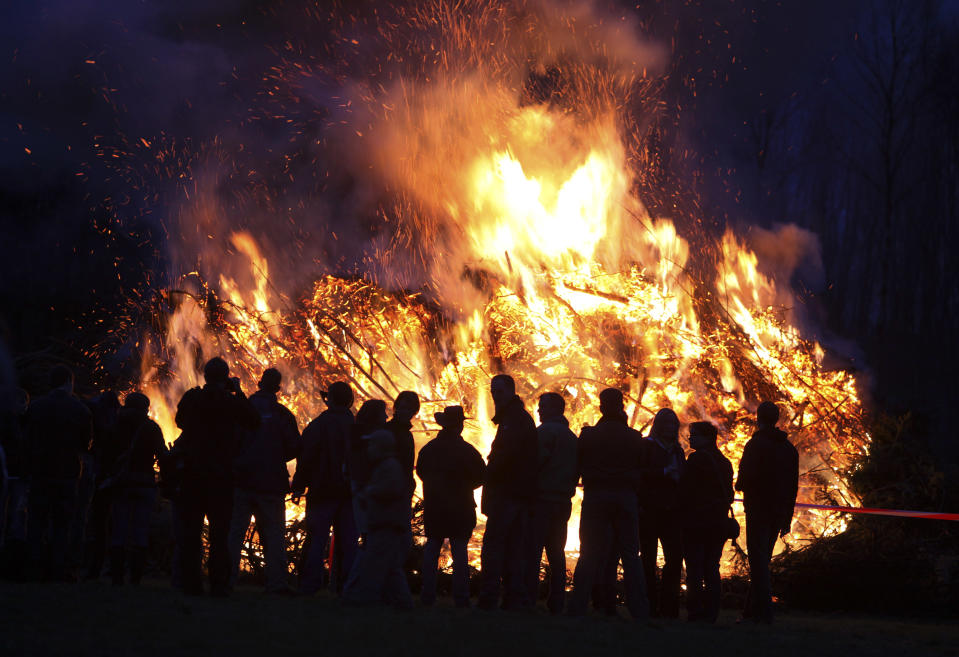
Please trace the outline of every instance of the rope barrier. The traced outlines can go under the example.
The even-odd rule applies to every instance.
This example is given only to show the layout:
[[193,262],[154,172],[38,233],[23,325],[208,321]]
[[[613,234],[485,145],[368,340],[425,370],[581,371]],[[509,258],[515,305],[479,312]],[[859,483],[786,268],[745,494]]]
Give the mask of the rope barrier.
[[[795,507],[857,514],[917,518],[952,521],[959,522],[959,513],[951,513],[905,510],[861,507],[838,506],[803,503],[796,503]],[[733,502],[742,503],[742,499],[737,498]]]

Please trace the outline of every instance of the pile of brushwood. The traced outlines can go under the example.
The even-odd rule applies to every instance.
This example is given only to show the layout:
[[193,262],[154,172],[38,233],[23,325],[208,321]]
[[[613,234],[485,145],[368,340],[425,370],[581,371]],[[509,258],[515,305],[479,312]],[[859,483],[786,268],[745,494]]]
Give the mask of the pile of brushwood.
[[[953,613],[959,609],[959,523],[896,517],[853,515],[843,534],[822,538],[801,549],[784,553],[774,560],[774,593],[789,606],[811,609],[903,613]],[[955,478],[946,476],[918,437],[921,430],[909,415],[897,418],[881,417],[871,427],[872,441],[868,455],[848,474],[851,485],[861,497],[864,506],[929,511],[953,511],[958,492]]]

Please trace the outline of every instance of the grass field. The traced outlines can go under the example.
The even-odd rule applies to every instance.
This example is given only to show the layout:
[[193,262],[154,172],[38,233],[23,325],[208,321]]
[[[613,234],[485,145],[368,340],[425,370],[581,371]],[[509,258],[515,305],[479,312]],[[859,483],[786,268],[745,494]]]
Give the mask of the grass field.
[[444,605],[407,612],[378,609],[345,608],[329,595],[306,598],[278,598],[242,588],[229,599],[187,598],[158,581],[148,581],[140,588],[113,589],[106,581],[80,584],[0,584],[0,656],[37,655],[336,655],[482,655],[486,657],[592,655],[646,655],[693,656],[715,655],[779,657],[789,655],[861,657],[867,655],[959,655],[959,622],[930,619],[921,620],[799,613],[781,614],[773,626],[735,625],[736,612],[725,609],[717,626],[700,626],[678,621],[651,626],[633,624],[624,618],[591,617],[580,619],[552,618],[543,610],[521,613],[458,610]]

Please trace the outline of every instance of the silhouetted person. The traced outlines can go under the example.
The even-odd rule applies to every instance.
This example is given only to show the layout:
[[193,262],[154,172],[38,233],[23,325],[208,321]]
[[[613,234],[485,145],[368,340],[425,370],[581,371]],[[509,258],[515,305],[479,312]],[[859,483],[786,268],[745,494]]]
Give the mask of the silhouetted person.
[[309,595],[323,587],[325,562],[332,528],[334,539],[341,549],[342,557],[340,585],[351,569],[356,555],[358,535],[354,517],[351,489],[346,464],[354,418],[351,409],[354,399],[353,392],[346,382],[336,382],[320,394],[328,407],[304,429],[302,439],[302,453],[297,462],[292,484],[294,500],[306,493],[306,515],[307,539],[300,578],[300,591]]
[[93,467],[90,472],[95,485],[87,514],[85,537],[87,578],[94,579],[100,576],[103,566],[110,529],[110,513],[113,490],[102,486],[105,481],[116,473],[116,463],[120,453],[114,453],[114,436],[120,408],[119,400],[113,391],[107,391],[87,403],[93,416],[93,441],[91,449]]
[[575,492],[579,476],[577,458],[578,442],[565,417],[565,400],[558,393],[545,393],[539,398],[538,411],[541,424],[537,429],[538,439],[538,465],[536,495],[530,514],[529,542],[531,553],[528,562],[528,583],[530,599],[535,602],[538,596],[541,559],[545,548],[550,574],[547,608],[554,614],[562,613],[565,603],[566,569],[565,547],[567,538],[567,527],[571,512],[571,500]]
[[408,483],[408,491],[411,504],[415,489],[414,469],[415,453],[415,442],[411,431],[413,419],[420,410],[420,401],[418,395],[412,391],[402,391],[396,397],[393,407],[393,416],[386,424],[387,429],[394,434],[396,449],[396,456],[407,475]]
[[726,540],[725,523],[729,507],[733,499],[733,466],[716,446],[717,428],[709,422],[695,422],[690,425],[689,442],[694,452],[689,456],[680,481],[680,494],[683,528],[683,548],[686,567],[687,601],[688,620],[715,623],[720,609],[721,593],[720,561]]
[[387,421],[386,403],[382,400],[375,399],[364,401],[357,413],[355,422],[350,431],[350,447],[347,458],[347,470],[353,495],[354,515],[358,532],[362,536],[367,532],[365,514],[360,503],[358,494],[365,486],[372,471],[372,465],[369,458],[367,445],[363,438],[378,430],[385,428]]
[[360,438],[367,447],[367,462],[371,468],[364,487],[356,493],[367,521],[367,530],[363,555],[356,563],[343,592],[344,601],[356,604],[390,604],[403,609],[412,608],[413,604],[404,569],[404,562],[411,545],[409,500],[407,496],[408,484],[404,469],[395,455],[394,436],[389,430],[379,429]]
[[235,467],[236,483],[230,534],[230,543],[233,580],[237,577],[242,547],[252,515],[255,520],[258,535],[263,546],[266,578],[266,591],[273,593],[289,593],[285,532],[285,499],[290,490],[290,478],[286,463],[299,456],[300,436],[295,417],[288,409],[277,401],[277,393],[281,390],[282,377],[278,370],[271,368],[264,370],[257,391],[249,399],[260,416],[260,428],[244,434]]
[[0,498],[0,544],[3,550],[0,554],[0,567],[7,576],[22,577],[26,554],[27,526],[27,503],[29,491],[28,455],[27,451],[25,417],[29,402],[29,396],[25,390],[16,388],[8,390],[6,395],[0,400],[0,444],[5,452],[7,476],[6,494]]
[[81,453],[89,449],[92,438],[92,417],[90,411],[73,393],[73,374],[67,367],[60,365],[51,370],[50,382],[53,389],[49,394],[32,402],[27,412],[27,442],[30,455],[30,473],[32,478],[29,499],[28,541],[33,560],[51,579],[73,579],[68,567],[69,539],[77,502],[77,489],[82,467]]
[[797,450],[788,440],[786,433],[775,427],[779,417],[779,409],[774,403],[766,401],[760,404],[757,411],[758,429],[746,444],[740,461],[736,489],[743,493],[746,521],[747,548],[750,570],[750,586],[743,615],[744,618],[767,623],[772,621],[771,581],[769,566],[777,537],[783,537],[790,531],[798,489],[799,460]]
[[584,492],[580,521],[580,557],[575,568],[572,594],[568,609],[571,615],[584,615],[594,586],[611,553],[610,544],[614,546],[614,554],[622,561],[627,605],[633,620],[644,620],[649,613],[642,563],[639,554],[639,515],[637,495],[641,475],[642,435],[628,426],[621,391],[608,387],[600,393],[600,419],[594,427],[583,427],[578,443],[578,460]]
[[139,583],[144,573],[151,515],[156,503],[157,495],[155,464],[166,456],[167,450],[160,426],[148,417],[150,402],[145,395],[135,392],[127,395],[120,413],[124,421],[117,420],[117,442],[125,442],[126,448],[119,458],[116,474],[104,482],[104,486],[113,491],[111,510],[111,568],[111,576],[114,586],[124,583],[125,563],[129,563],[130,581],[135,585]]
[[182,451],[183,466],[179,513],[181,521],[183,592],[194,595],[202,593],[202,533],[204,516],[208,521],[209,553],[208,570],[211,594],[217,596],[228,595],[231,566],[229,551],[229,530],[232,517],[234,478],[233,470],[240,443],[242,431],[255,430],[260,424],[259,414],[241,390],[238,379],[230,379],[228,365],[221,358],[212,358],[204,367],[205,387],[188,390],[179,402],[175,419],[182,432],[177,448]]
[[527,541],[529,508],[536,491],[536,470],[538,451],[538,437],[535,424],[515,390],[515,384],[511,376],[500,374],[491,379],[491,393],[495,409],[493,421],[498,427],[490,450],[481,501],[481,510],[487,517],[481,552],[481,590],[479,596],[479,606],[483,609],[494,609],[499,601],[501,588],[505,588],[503,607],[509,609],[522,608],[530,605],[525,568],[528,551]]
[[473,491],[483,484],[486,465],[478,451],[462,438],[464,412],[462,406],[450,406],[434,416],[441,429],[436,436],[420,450],[415,470],[423,483],[423,515],[426,538],[423,555],[421,600],[425,606],[435,602],[438,560],[445,539],[449,539],[450,550],[453,560],[453,597],[457,607],[469,607],[469,581],[468,544],[476,524],[476,505]]
[[[640,538],[645,575],[651,613],[667,618],[677,618],[679,614],[679,599],[683,560],[682,527],[679,505],[679,482],[685,463],[685,455],[678,439],[680,424],[678,417],[671,409],[665,408],[657,412],[648,436],[643,442],[644,464],[640,496],[641,513],[640,522]],[[664,559],[661,580],[657,587],[657,554],[661,543]]]

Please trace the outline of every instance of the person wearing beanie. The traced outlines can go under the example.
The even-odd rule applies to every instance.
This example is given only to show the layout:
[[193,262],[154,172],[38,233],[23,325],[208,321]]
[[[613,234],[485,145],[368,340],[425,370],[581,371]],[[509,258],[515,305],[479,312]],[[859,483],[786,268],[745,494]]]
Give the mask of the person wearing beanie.
[[290,490],[290,481],[287,463],[300,455],[300,437],[296,419],[292,412],[276,399],[282,385],[282,377],[279,371],[269,367],[262,374],[257,391],[249,399],[261,418],[258,430],[244,432],[236,463],[233,513],[230,532],[230,545],[232,566],[231,579],[234,584],[238,575],[242,548],[251,518],[255,519],[258,533],[263,545],[267,593],[287,594],[292,591],[288,582],[285,531],[285,499]]
[[130,583],[138,585],[144,573],[148,543],[150,518],[156,502],[157,488],[155,464],[166,456],[167,449],[160,426],[148,416],[150,401],[146,395],[132,391],[126,397],[118,415],[113,446],[119,453],[112,476],[101,484],[113,494],[110,511],[110,571],[114,586],[122,585],[129,565]]
[[423,515],[426,540],[423,555],[421,602],[427,606],[432,605],[436,598],[437,565],[444,540],[448,539],[453,562],[453,598],[457,607],[469,607],[469,581],[468,544],[477,521],[474,490],[483,484],[486,465],[478,451],[462,438],[465,416],[462,406],[449,406],[434,416],[441,428],[437,435],[420,450],[415,471],[423,483]]
[[297,461],[292,483],[292,492],[294,503],[306,494],[306,514],[307,540],[303,558],[299,584],[300,594],[314,594],[322,588],[331,530],[337,547],[331,578],[335,588],[341,588],[353,565],[357,550],[358,534],[354,515],[350,483],[347,472],[347,457],[354,418],[351,408],[354,402],[354,393],[346,382],[340,381],[332,383],[320,396],[328,407],[303,430],[302,451]]
[[709,422],[693,422],[689,430],[689,444],[694,451],[688,458],[679,485],[683,532],[683,547],[686,570],[688,620],[714,623],[718,617],[721,595],[720,560],[727,537],[725,523],[733,496],[733,466],[717,447],[717,428]]
[[537,428],[539,450],[536,495],[530,516],[530,557],[528,561],[528,583],[530,598],[534,602],[538,599],[542,555],[545,549],[550,575],[547,607],[553,615],[562,613],[565,606],[567,525],[571,514],[571,500],[575,493],[578,477],[578,440],[565,417],[565,400],[559,393],[548,392],[539,397],[538,412],[541,423]]
[[779,409],[773,402],[763,401],[757,409],[757,430],[744,447],[739,466],[736,490],[742,492],[746,519],[747,549],[750,571],[750,585],[743,614],[744,619],[766,623],[772,622],[772,597],[769,565],[777,538],[783,537],[790,531],[798,489],[799,459],[797,450],[789,441],[786,433],[776,427],[779,417]]

